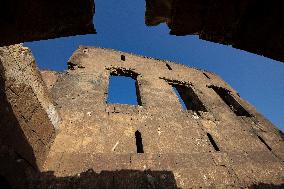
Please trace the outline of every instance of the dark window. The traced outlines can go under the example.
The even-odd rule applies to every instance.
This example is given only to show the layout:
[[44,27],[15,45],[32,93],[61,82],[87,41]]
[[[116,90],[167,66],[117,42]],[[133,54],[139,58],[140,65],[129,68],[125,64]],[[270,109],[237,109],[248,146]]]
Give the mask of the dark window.
[[263,137],[258,136],[259,140],[271,151],[272,150],[270,146],[264,141],[265,140],[261,138]]
[[220,150],[218,146],[215,141],[211,135],[212,134],[207,133],[207,136],[212,146],[214,147],[215,151],[220,151]]
[[109,82],[109,86],[107,103],[123,104],[140,105],[141,105],[141,101],[140,94],[137,82],[137,74],[131,71],[125,70],[121,70],[117,69],[115,73],[111,73]]
[[206,78],[210,79],[210,77],[205,73],[203,73]]
[[166,65],[168,69],[168,70],[172,70],[171,66],[168,64],[166,64]]
[[221,98],[231,109],[237,116],[242,116],[251,117],[251,115],[240,105],[230,93],[230,91],[221,87],[211,86],[210,86]]
[[136,142],[137,152],[138,153],[144,153],[143,146],[142,138],[141,133],[137,130],[135,133]]
[[205,107],[200,100],[193,90],[190,86],[187,86],[175,84],[171,84],[180,101],[182,105],[185,110],[190,110],[199,114],[199,111],[207,112],[206,108]]
[[127,60],[126,59],[125,55],[121,55],[121,60],[123,61]]

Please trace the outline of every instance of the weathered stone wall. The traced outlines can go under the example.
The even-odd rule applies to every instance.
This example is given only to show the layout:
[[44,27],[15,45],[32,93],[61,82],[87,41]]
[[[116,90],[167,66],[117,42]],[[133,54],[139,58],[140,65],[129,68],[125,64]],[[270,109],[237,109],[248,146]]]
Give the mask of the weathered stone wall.
[[29,41],[75,35],[95,33],[93,22],[94,8],[94,0],[53,0],[24,0],[26,1],[18,0],[1,0],[0,5],[0,46],[14,44],[22,42]]
[[147,3],[145,20],[147,25],[152,26],[164,22],[166,22],[171,30],[170,34],[177,35],[198,35],[202,39],[227,45],[231,45],[236,48],[244,50],[284,62],[284,27],[282,19],[284,15],[282,8],[284,4],[282,1],[275,1],[271,2],[252,0],[233,0],[229,1],[223,0],[216,1],[204,0],[146,0],[146,5]]
[[20,45],[15,45],[0,48],[0,98],[1,105],[0,110],[0,129],[1,137],[0,145],[2,154],[0,163],[1,165],[0,174],[10,181],[16,188],[20,186],[24,188],[22,184],[23,180],[27,179],[26,171],[36,172],[40,171],[44,163],[51,144],[55,137],[56,129],[59,129],[60,122],[60,118],[47,92],[47,89],[36,66],[35,62],[30,50]]
[[[43,75],[59,111],[62,116],[62,126],[54,142],[45,165],[44,171],[52,171],[49,182],[58,182],[66,188],[71,178],[76,179],[76,185],[85,186],[88,182],[97,184],[103,188],[144,188],[142,186],[166,188],[162,183],[169,182],[168,188],[233,187],[244,187],[260,183],[275,185],[284,184],[284,168],[283,163],[284,157],[283,134],[244,100],[239,97],[238,93],[215,74],[201,70],[191,68],[171,62],[157,60],[111,50],[88,47],[80,47],[73,55],[68,63],[70,70],[64,73],[58,73],[45,71]],[[107,103],[109,79],[111,74],[116,75],[127,75],[135,79],[140,102],[137,106]],[[183,110],[178,98],[174,92],[173,85],[186,97],[192,97],[187,111]],[[137,130],[141,135],[144,153],[137,153]],[[143,174],[138,178],[133,176]],[[113,179],[105,179],[109,176]]]

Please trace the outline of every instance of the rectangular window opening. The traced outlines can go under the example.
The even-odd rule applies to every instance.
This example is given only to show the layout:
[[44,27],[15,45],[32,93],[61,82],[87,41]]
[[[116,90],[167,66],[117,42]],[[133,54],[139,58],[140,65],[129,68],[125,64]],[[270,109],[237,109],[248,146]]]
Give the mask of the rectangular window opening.
[[119,75],[115,75],[111,74],[110,77],[109,83],[108,94],[107,103],[112,104],[122,104],[137,105],[141,105],[141,99],[137,81],[137,79],[132,77],[132,76]]
[[207,136],[212,146],[214,147],[215,151],[220,151],[220,150],[217,144],[211,135],[212,134],[207,133]]
[[204,112],[208,112],[207,111],[205,107],[193,90],[190,86],[181,85],[175,84],[171,84],[172,87],[179,99],[182,106],[184,110],[188,111],[189,110],[194,112],[198,114],[199,116],[200,112],[199,114],[200,111]]
[[226,89],[221,87],[211,86],[210,86],[221,98],[230,108],[237,116],[241,116],[252,117],[252,115],[247,112],[235,99],[230,93],[230,91]]
[[144,153],[143,145],[141,132],[139,132],[138,129],[135,133],[136,145],[137,149],[137,153]]
[[125,55],[121,55],[121,60],[123,61],[127,60],[126,59]]
[[265,142],[263,138],[257,135],[260,141],[271,151],[272,150],[270,146]]

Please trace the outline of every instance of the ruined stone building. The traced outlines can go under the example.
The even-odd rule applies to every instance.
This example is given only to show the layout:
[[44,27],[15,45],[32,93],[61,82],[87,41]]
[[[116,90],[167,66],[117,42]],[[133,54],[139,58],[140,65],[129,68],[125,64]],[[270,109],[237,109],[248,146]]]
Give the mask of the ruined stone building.
[[[40,0],[1,0],[0,5],[0,176],[0,188],[164,188],[283,188],[284,178],[283,162],[284,158],[283,133],[262,116],[233,89],[215,74],[174,63],[111,50],[92,47],[81,47],[73,54],[68,63],[69,68],[66,72],[44,71],[38,70],[31,51],[21,45],[12,45],[21,42],[75,35],[96,33],[93,22],[94,8],[94,0],[52,0],[48,1]],[[283,14],[281,2],[268,3],[264,1],[248,0],[221,1],[165,0],[146,0],[146,25],[156,25],[165,21],[174,35],[198,34],[200,38],[228,45],[272,58],[283,62]],[[109,91],[109,81],[111,77],[129,77],[136,85],[136,105],[113,104],[108,101]]]
[[[38,71],[30,50],[20,45],[0,48],[1,119],[0,164],[1,184],[15,188],[201,188],[226,188],[283,187],[284,179],[284,156],[283,133],[262,116],[233,89],[218,76],[210,72],[187,67],[183,65],[111,50],[92,47],[80,47],[72,56],[68,62],[68,72]],[[109,90],[109,77],[130,77],[135,82],[138,105],[112,104],[107,101]],[[180,102],[185,104],[185,110]]]

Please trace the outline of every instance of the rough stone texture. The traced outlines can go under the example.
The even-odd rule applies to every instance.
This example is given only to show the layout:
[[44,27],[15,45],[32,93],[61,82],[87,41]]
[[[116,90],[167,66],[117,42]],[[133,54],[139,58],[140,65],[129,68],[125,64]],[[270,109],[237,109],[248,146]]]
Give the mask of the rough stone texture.
[[[20,45],[0,48],[0,112],[1,116],[0,123],[0,189],[10,184],[12,188],[113,188],[174,188],[284,188],[284,159],[283,134],[250,105],[239,97],[238,93],[215,74],[201,70],[191,68],[171,62],[158,60],[106,49],[90,47],[81,47],[73,54],[68,63],[69,70],[65,72],[43,71],[39,73],[29,50]],[[112,104],[106,102],[110,75],[129,76],[136,80],[136,89],[138,105]],[[183,109],[173,87],[179,92],[188,110]]]
[[159,23],[166,22],[171,30],[170,34],[177,35],[198,35],[202,39],[223,44],[230,45],[236,48],[244,50],[284,62],[284,27],[283,23],[284,13],[282,9],[284,5],[283,1],[275,1],[271,2],[254,0],[221,0],[217,1],[205,0],[146,0],[146,24],[149,26],[158,25]]
[[0,109],[0,149],[1,153],[0,158],[0,175],[4,175],[11,185],[16,188],[25,188],[26,179],[30,177],[32,173],[37,174],[35,173],[41,170],[51,144],[55,137],[55,130],[59,128],[60,122],[60,118],[47,91],[47,89],[36,66],[35,62],[30,50],[20,45],[15,45],[0,48],[0,100],[1,104]]
[[[60,131],[56,137],[44,166],[44,171],[39,178],[33,180],[33,184],[39,188],[43,188],[48,185],[52,188],[200,188],[232,188],[247,187],[251,188],[264,187],[283,187],[284,179],[284,155],[283,134],[244,100],[239,97],[238,93],[215,74],[201,70],[191,68],[171,62],[157,60],[111,50],[91,47],[80,47],[73,55],[68,63],[70,69],[64,73],[59,73],[44,71],[42,75],[47,84],[62,118],[62,124]],[[136,79],[137,92],[139,105],[111,104],[107,103],[109,75],[125,75]],[[179,90],[184,98],[190,97],[189,110],[183,110],[178,98],[174,92],[173,85]],[[137,153],[136,130],[141,133],[144,153]]]
[[0,28],[1,26],[0,35],[0,46],[15,44],[21,42],[60,37],[74,35],[87,34],[96,33],[93,25],[94,5],[94,1],[92,0],[41,0],[1,0],[0,5]]

